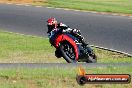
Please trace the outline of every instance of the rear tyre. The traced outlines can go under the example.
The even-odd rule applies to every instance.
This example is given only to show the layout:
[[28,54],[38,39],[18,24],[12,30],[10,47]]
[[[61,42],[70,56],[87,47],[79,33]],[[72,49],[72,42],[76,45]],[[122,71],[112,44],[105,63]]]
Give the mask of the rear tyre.
[[60,44],[60,50],[63,58],[69,63],[76,63],[76,58],[74,49],[72,45],[68,42],[64,42]]

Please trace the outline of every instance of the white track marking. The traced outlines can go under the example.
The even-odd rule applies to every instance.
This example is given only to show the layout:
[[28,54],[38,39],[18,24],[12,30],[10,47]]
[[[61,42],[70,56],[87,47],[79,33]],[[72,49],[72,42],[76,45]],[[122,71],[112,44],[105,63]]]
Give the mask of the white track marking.
[[24,5],[22,4],[15,4],[19,6]]
[[30,5],[24,5],[27,6],[32,6]]
[[14,4],[12,3],[6,3],[10,5],[10,4]]
[[52,7],[45,7],[48,8],[54,8]]
[[43,7],[41,6],[34,6],[38,8]]
[[89,46],[97,48],[110,51],[115,52],[126,55],[130,57],[132,57],[132,55],[125,52],[120,51],[113,49],[111,49],[103,47],[92,45]]

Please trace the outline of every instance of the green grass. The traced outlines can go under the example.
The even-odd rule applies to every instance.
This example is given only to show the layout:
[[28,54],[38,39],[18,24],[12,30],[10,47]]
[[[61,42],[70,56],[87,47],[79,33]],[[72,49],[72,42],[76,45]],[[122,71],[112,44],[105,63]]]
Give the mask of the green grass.
[[[94,84],[96,85],[91,84],[87,84],[83,86],[78,85],[76,81],[76,75],[78,74],[78,70],[77,67],[65,68],[56,67],[50,68],[41,68],[35,69],[23,68],[19,68],[19,67],[16,69],[7,69],[9,68],[4,69],[0,69],[0,88],[81,88],[101,88],[130,88],[132,87],[132,83],[128,84],[102,84],[104,85],[98,84]],[[87,74],[113,74],[128,74],[132,75],[132,67],[121,67],[123,68],[117,67],[102,67],[104,68],[99,67],[97,68],[85,68]]]
[[19,35],[19,34],[3,32],[1,30],[0,35],[0,48],[1,46],[0,50],[1,54],[0,52],[0,62],[37,62],[35,63],[40,62],[44,62],[46,63],[48,58],[48,62],[54,62],[56,61],[57,63],[57,59],[54,56],[54,48],[50,46],[48,39],[44,38],[42,38],[44,39],[35,37],[27,36]]
[[[5,32],[4,31],[0,31],[0,62],[3,63],[12,63],[10,62],[17,63],[66,63],[66,62],[63,58],[59,58],[59,59],[55,57],[54,53],[55,49],[53,46],[52,48],[48,40],[49,39],[43,38],[29,36],[26,36],[18,34]],[[95,52],[98,58],[98,63],[102,62],[105,63],[112,63],[128,62],[132,62],[132,57],[128,57],[120,54],[108,51],[94,48],[94,52]]]
[[132,0],[44,0],[43,5],[47,6],[56,7],[63,8],[67,8],[81,10],[93,11],[104,12],[120,13],[132,14]]

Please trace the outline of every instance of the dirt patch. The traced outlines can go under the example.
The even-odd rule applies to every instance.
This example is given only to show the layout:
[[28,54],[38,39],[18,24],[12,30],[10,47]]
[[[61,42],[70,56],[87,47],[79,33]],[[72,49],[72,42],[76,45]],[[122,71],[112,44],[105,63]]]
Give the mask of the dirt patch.
[[22,4],[27,4],[38,3],[42,3],[47,1],[45,0],[0,0],[0,3],[12,3],[19,4],[17,3]]

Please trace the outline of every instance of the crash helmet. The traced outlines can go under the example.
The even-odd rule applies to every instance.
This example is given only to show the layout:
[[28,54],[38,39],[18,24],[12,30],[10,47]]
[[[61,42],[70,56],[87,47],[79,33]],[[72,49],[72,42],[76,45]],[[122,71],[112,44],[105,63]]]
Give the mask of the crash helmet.
[[47,33],[51,32],[52,30],[57,28],[57,20],[54,18],[49,18],[47,21],[48,32]]

